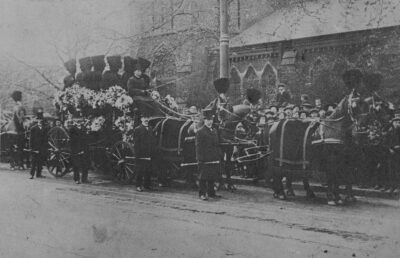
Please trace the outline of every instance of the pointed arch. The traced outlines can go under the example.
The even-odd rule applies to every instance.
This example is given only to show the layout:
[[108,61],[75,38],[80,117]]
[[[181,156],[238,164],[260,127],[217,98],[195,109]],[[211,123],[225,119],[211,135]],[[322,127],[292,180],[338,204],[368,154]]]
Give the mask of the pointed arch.
[[250,64],[247,69],[244,76],[243,81],[243,87],[244,89],[253,88],[258,88],[259,86],[259,79],[256,72],[255,68]]
[[228,96],[230,97],[231,101],[231,103],[237,104],[240,102],[241,96],[241,76],[240,78],[239,70],[234,66],[233,66],[230,71],[230,88],[228,92]]
[[274,99],[276,86],[278,82],[277,73],[276,69],[269,63],[267,63],[264,67],[261,77],[261,81],[260,82],[261,88],[264,93],[264,102],[270,104],[271,104]]

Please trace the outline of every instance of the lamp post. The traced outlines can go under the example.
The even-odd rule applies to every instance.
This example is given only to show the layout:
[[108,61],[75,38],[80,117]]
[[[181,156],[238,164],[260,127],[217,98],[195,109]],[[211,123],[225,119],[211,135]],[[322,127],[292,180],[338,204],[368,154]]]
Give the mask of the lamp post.
[[227,0],[220,0],[220,78],[229,78],[229,44],[228,23],[228,5]]

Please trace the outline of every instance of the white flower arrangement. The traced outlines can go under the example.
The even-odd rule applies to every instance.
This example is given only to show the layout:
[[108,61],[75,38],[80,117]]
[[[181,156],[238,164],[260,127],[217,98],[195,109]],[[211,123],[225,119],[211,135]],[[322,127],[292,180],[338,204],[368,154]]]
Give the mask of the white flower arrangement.
[[54,104],[58,104],[58,105],[63,107],[63,110],[65,110],[69,107],[73,107],[75,110],[89,108],[95,110],[99,110],[104,109],[108,106],[118,109],[124,112],[128,112],[130,106],[133,102],[133,100],[122,87],[118,86],[113,86],[106,90],[97,92],[80,86],[76,84],[71,87],[63,91],[56,92],[54,100]]

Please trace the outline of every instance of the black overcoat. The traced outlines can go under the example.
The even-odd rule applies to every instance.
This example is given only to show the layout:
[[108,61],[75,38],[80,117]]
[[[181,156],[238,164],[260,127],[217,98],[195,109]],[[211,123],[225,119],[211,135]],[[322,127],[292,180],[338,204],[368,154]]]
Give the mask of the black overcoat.
[[195,142],[196,148],[196,158],[199,164],[199,176],[200,180],[218,180],[220,176],[220,164],[206,164],[212,162],[216,162],[221,160],[222,154],[221,150],[219,146],[219,142],[217,133],[215,129],[210,129],[206,126],[204,126],[196,132],[196,138]]
[[138,158],[147,158],[152,157],[155,151],[156,143],[156,139],[153,133],[153,129],[149,126],[147,130],[146,127],[141,124],[137,127],[134,129],[133,139],[135,156]]
[[31,127],[30,136],[30,146],[33,152],[34,151],[39,151],[40,154],[45,154],[47,149],[48,144],[47,139],[47,135],[46,131],[43,126],[41,130],[38,125]]

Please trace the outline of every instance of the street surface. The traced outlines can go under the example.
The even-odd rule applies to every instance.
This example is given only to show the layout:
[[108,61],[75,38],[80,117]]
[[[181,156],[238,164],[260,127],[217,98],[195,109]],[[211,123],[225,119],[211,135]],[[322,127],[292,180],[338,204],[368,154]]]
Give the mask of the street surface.
[[205,202],[197,199],[197,192],[181,185],[173,188],[157,188],[151,192],[136,192],[134,186],[122,186],[106,180],[92,177],[93,183],[89,185],[75,185],[69,175],[58,180],[45,173],[46,178],[29,180],[28,171],[11,171],[3,168],[0,172],[0,180],[2,184],[0,191],[0,257],[186,257],[274,257],[371,257],[396,258],[400,257],[400,200],[359,197],[357,204],[335,207],[324,205],[323,193],[319,193],[316,201],[305,200],[304,193],[297,191],[297,196],[287,201],[273,200],[271,191],[265,188],[249,186],[239,186],[235,193],[221,191],[222,199]]

